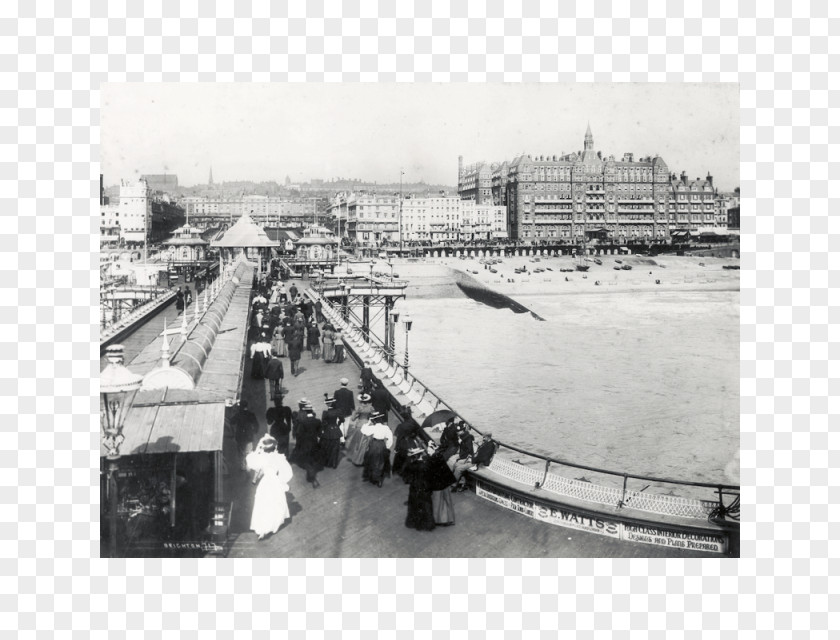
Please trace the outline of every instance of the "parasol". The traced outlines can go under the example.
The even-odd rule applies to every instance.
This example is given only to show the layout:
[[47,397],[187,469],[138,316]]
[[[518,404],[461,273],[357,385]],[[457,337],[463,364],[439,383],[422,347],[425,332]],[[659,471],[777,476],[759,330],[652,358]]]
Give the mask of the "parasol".
[[444,422],[452,418],[456,418],[457,414],[452,411],[447,409],[448,410],[442,410],[436,411],[426,417],[422,424],[422,429],[430,428],[436,425]]

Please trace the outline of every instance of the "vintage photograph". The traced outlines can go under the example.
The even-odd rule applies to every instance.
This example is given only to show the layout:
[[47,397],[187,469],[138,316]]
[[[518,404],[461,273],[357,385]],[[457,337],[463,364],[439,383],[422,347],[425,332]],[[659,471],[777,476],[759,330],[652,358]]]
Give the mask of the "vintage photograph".
[[739,308],[740,278],[739,90],[734,84],[160,84],[105,84],[101,90],[100,259],[100,512],[102,557],[541,557],[740,557]]

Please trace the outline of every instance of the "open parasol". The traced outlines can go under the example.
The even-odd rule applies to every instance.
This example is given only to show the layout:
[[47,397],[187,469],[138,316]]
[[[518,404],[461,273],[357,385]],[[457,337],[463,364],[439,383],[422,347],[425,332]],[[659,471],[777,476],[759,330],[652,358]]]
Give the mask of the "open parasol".
[[433,427],[450,419],[457,417],[457,414],[450,410],[446,409],[433,412],[433,413],[426,417],[422,424],[422,428],[424,429]]

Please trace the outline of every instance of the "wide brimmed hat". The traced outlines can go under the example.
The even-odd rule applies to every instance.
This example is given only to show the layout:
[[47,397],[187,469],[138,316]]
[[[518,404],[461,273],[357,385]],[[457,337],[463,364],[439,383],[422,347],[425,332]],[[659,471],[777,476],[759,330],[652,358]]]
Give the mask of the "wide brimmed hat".
[[305,397],[300,399],[298,403],[300,407],[311,406],[311,404]]
[[333,397],[325,397],[324,400],[325,403],[329,405],[335,403],[336,399]]
[[363,394],[365,393],[358,395],[358,400],[361,402],[366,403],[371,401],[371,396],[368,394]]

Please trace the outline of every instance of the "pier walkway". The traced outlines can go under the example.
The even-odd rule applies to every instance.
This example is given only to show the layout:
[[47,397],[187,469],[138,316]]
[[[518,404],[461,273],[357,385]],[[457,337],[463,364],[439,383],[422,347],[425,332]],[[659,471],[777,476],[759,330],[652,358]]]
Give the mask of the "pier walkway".
[[[292,516],[277,533],[260,542],[249,528],[254,493],[249,474],[238,472],[235,444],[230,433],[225,436],[224,452],[230,474],[225,479],[225,494],[233,503],[230,535],[226,553],[230,557],[645,557],[709,557],[708,553],[632,543],[535,521],[487,501],[468,491],[452,495],[457,518],[455,526],[437,528],[429,533],[404,527],[408,487],[398,475],[386,480],[382,488],[361,481],[362,471],[343,457],[337,469],[326,468],[317,475],[321,486],[316,489],[305,481],[305,472],[295,465],[288,497]],[[298,377],[289,376],[289,358],[282,358],[286,375],[283,386],[285,404],[296,411],[298,399],[306,396],[319,416],[324,409],[323,393],[331,394],[338,388],[342,377],[350,379],[350,387],[358,397],[359,370],[350,358],[339,365],[311,359],[310,352],[304,350]],[[265,411],[271,405],[268,381],[251,379],[249,365],[245,365],[242,395],[259,420],[261,436],[266,430]],[[392,430],[398,422],[392,413],[388,421]]]

